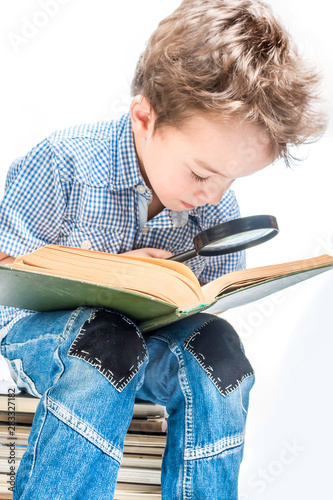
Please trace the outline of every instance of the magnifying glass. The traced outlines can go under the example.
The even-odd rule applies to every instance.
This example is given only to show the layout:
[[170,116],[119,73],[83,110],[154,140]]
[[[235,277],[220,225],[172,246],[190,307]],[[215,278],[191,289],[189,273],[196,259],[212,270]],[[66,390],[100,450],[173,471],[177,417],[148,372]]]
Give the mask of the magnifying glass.
[[235,252],[255,246],[269,240],[278,234],[279,231],[276,217],[267,215],[257,215],[231,220],[212,227],[196,235],[193,240],[194,248],[171,257],[169,260],[174,260],[179,262],[183,262],[192,258],[198,255],[205,256],[210,256],[221,255]]

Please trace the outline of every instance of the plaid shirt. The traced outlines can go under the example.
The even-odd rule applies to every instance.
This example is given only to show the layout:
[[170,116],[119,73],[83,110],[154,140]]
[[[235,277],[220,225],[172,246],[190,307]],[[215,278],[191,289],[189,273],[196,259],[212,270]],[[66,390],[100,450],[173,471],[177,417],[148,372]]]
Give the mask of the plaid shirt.
[[[147,209],[153,195],[145,184],[140,172],[133,139],[130,116],[126,114],[117,121],[105,121],[90,125],[77,126],[53,134],[39,144],[24,157],[17,159],[11,166],[6,179],[5,194],[0,206],[0,251],[15,257],[27,253],[50,243],[113,253],[121,253],[133,249],[147,247],[161,248],[177,253],[192,248],[193,237],[199,232],[224,221],[239,217],[239,210],[233,191],[227,191],[218,206],[206,205],[189,211],[177,212],[166,209],[147,222]],[[244,252],[224,256],[210,257],[196,257],[187,263],[203,285],[221,275],[245,267]],[[5,335],[12,324],[31,312],[0,306],[0,320],[1,336]]]

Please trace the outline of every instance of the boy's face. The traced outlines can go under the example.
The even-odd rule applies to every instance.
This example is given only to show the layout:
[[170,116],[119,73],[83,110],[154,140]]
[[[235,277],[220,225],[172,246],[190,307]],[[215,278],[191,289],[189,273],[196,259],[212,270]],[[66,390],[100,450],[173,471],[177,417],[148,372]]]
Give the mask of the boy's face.
[[271,164],[274,159],[268,137],[255,125],[242,123],[235,118],[224,121],[204,115],[199,114],[194,117],[189,118],[180,129],[172,127],[165,127],[153,133],[153,122],[148,126],[146,135],[137,139],[136,144],[142,175],[163,206],[175,211],[187,210],[207,204],[217,205],[222,199],[223,194],[237,178],[253,174]]

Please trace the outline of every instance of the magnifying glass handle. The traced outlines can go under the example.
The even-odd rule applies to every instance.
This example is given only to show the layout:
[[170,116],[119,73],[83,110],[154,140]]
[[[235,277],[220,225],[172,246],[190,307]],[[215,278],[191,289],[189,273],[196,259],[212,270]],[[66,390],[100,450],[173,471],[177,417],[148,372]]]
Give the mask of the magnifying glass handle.
[[193,249],[181,253],[169,258],[168,260],[172,260],[180,262],[184,262],[184,261],[188,260],[197,256],[197,253],[195,249]]

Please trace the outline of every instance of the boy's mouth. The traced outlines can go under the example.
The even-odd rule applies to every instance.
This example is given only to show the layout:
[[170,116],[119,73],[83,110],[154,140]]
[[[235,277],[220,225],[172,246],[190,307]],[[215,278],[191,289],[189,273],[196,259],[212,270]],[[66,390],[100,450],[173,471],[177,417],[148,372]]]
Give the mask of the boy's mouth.
[[182,201],[181,203],[184,205],[187,210],[193,209],[196,207],[194,206],[189,204]]

